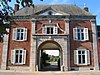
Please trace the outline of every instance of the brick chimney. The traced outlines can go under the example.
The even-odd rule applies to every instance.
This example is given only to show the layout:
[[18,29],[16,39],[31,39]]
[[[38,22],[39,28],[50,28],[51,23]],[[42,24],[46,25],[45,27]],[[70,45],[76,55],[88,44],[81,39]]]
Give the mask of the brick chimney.
[[19,4],[15,4],[14,9],[15,12],[19,10]]
[[89,12],[88,7],[84,7],[84,10],[87,12]]
[[89,10],[85,3],[84,4],[84,10],[87,12],[89,12]]

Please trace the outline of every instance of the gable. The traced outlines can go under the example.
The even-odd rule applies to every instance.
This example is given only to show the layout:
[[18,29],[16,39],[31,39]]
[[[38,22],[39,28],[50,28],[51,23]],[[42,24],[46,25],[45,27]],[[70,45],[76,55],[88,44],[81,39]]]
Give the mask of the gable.
[[48,11],[42,13],[39,15],[64,15],[58,12],[56,12],[52,10],[48,10]]
[[48,15],[48,11],[52,11],[53,13],[53,15],[81,15],[88,16],[86,15],[90,16],[94,16],[92,14],[81,9],[80,7],[72,5],[35,5],[34,8],[32,6],[28,7],[25,7],[14,13],[16,14],[13,15],[17,16],[21,16],[32,15]]
[[42,10],[36,13],[38,15],[69,15],[61,11],[55,9],[51,7],[49,7],[47,8]]

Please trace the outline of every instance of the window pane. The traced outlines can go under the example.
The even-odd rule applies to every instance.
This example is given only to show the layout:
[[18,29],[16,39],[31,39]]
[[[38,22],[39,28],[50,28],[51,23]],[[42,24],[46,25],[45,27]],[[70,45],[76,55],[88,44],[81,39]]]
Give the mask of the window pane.
[[78,40],[80,40],[80,33],[78,33]]
[[81,56],[80,54],[78,58],[79,60],[79,64],[81,64]]
[[24,29],[17,29],[17,40],[23,40],[24,38],[23,37],[24,33]]
[[83,55],[82,58],[83,63],[85,63],[85,55]]
[[81,51],[78,51],[78,54],[81,54]]
[[18,55],[16,53],[15,59],[15,63],[18,63]]
[[17,40],[20,40],[20,34],[21,33],[17,32]]
[[50,34],[50,28],[47,28],[47,34]]
[[20,51],[16,50],[16,54]]
[[82,54],[85,54],[85,51],[82,51]]
[[20,54],[22,54],[22,50],[20,50]]
[[83,29],[81,29],[82,34],[83,33]]
[[20,32],[20,29],[17,29],[17,32]]
[[19,62],[20,63],[22,63],[22,55],[20,55]]
[[23,33],[21,33],[21,39],[19,40],[23,40]]
[[78,34],[80,31],[80,29],[77,29]]
[[81,37],[82,39],[80,40],[84,40],[84,33],[81,33]]
[[21,32],[23,32],[23,29],[21,29]]
[[51,34],[53,34],[53,28],[51,28]]

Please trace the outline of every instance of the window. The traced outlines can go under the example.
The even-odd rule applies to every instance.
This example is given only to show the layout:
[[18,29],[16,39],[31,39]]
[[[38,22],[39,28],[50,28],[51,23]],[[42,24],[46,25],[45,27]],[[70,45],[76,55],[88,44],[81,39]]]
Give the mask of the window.
[[58,34],[58,30],[57,26],[44,26],[43,29],[42,33],[43,31],[43,34]]
[[22,49],[14,49],[13,51],[12,49],[11,56],[11,63],[14,64],[25,64],[26,60],[26,50]]
[[14,28],[13,31],[13,40],[19,41],[23,41],[27,40],[27,28]]
[[81,65],[86,65],[90,64],[90,54],[89,50],[84,49],[80,49],[78,50],[74,50],[74,64]]
[[73,29],[74,39],[75,40],[83,41],[88,40],[88,28],[78,27],[77,27]]

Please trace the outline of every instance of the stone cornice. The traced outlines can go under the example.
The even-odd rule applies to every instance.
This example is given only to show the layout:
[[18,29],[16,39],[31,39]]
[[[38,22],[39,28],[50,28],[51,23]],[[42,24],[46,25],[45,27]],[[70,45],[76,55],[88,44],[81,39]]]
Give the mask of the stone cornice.
[[94,19],[95,21],[96,17],[95,15],[31,15],[33,16],[30,15],[28,16],[13,16],[14,21],[32,21],[34,17],[35,20],[67,20],[65,21],[69,20],[67,21],[72,20],[89,20]]

